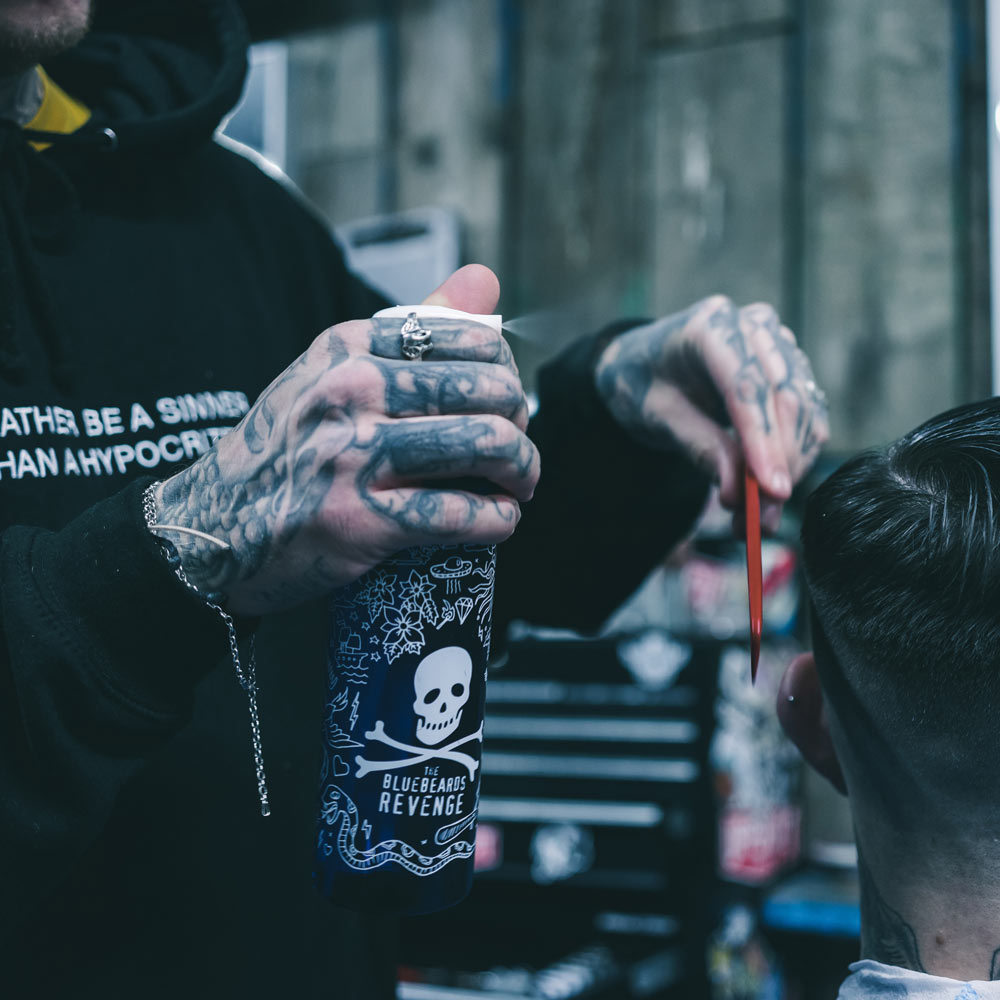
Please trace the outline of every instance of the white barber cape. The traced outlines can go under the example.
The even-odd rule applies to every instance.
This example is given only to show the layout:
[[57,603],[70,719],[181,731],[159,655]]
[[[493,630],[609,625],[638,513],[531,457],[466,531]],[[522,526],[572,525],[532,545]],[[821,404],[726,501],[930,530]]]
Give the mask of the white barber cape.
[[849,965],[851,974],[841,985],[837,1000],[1000,1000],[1000,981],[974,981],[964,982],[926,974],[869,960],[863,960]]

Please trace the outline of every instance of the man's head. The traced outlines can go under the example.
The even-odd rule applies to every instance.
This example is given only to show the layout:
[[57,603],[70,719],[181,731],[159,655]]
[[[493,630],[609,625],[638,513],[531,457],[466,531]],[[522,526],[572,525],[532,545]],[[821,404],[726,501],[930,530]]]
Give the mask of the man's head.
[[991,400],[943,413],[882,450],[859,455],[840,468],[809,498],[803,529],[804,560],[813,613],[815,656],[800,657],[788,670],[779,697],[779,716],[807,759],[844,791],[845,781],[860,828],[873,821],[891,834],[929,835],[952,826],[958,809],[971,831],[993,827],[1000,808],[1000,400]]
[[0,0],[0,76],[9,76],[23,71],[72,47],[80,41],[88,29],[92,8],[92,0]]

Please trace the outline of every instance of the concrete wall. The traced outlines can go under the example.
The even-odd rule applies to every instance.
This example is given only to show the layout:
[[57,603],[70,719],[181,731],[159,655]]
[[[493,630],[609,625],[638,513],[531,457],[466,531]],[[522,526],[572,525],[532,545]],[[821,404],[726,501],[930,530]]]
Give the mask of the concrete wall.
[[387,125],[393,94],[384,66],[385,31],[375,19],[352,23],[340,29],[310,34],[293,40],[290,46],[288,78],[289,102],[288,172],[313,202],[335,224],[389,210],[385,193],[394,183],[393,147]]
[[831,398],[835,449],[850,450],[883,440],[983,388],[985,295],[969,293],[969,277],[981,265],[984,247],[969,236],[970,216],[981,210],[981,156],[964,138],[978,124],[964,110],[976,100],[979,83],[962,68],[981,28],[981,0],[428,0],[382,4],[388,14],[297,39],[292,45],[293,175],[333,221],[432,203],[456,206],[467,222],[466,255],[499,269],[507,314],[560,307],[543,345],[521,350],[526,371],[573,333],[617,315],[670,312],[704,295],[723,290],[740,301],[770,299],[795,328]]
[[439,0],[433,3],[403,3],[393,20],[371,18],[291,39],[289,77],[291,176],[334,224],[400,209],[437,205],[457,209],[465,222],[465,256],[499,269],[501,264],[500,231],[503,225],[503,121],[497,91],[498,57],[496,4],[480,0]]
[[805,81],[803,331],[834,406],[836,443],[851,447],[895,436],[930,415],[958,402],[960,359],[955,319],[956,249],[954,153],[957,127],[952,102],[953,36],[950,5],[936,0],[840,0],[808,5],[809,17],[804,21]]

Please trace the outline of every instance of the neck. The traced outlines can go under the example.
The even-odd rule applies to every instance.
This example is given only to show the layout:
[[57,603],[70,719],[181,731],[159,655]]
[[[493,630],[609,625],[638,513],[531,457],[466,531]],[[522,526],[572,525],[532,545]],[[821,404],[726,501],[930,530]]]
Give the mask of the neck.
[[927,850],[901,845],[898,838],[886,851],[859,849],[862,929],[861,957],[959,981],[1000,979],[1000,886],[995,863],[984,862],[982,852],[952,853],[943,858]]
[[40,108],[44,95],[44,87],[36,66],[19,73],[0,76],[0,117],[14,122],[19,125],[24,126],[33,118]]

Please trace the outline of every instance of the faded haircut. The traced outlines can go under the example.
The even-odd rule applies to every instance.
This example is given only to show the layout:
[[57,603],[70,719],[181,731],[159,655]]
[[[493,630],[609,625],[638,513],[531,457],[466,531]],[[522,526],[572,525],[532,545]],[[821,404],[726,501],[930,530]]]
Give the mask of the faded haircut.
[[1000,788],[1000,568],[1000,398],[944,412],[882,449],[866,452],[848,461],[812,493],[807,503],[802,535],[807,584],[812,603],[815,650],[820,679],[850,742],[853,725],[875,730],[879,742],[910,771],[959,794],[971,785]]

